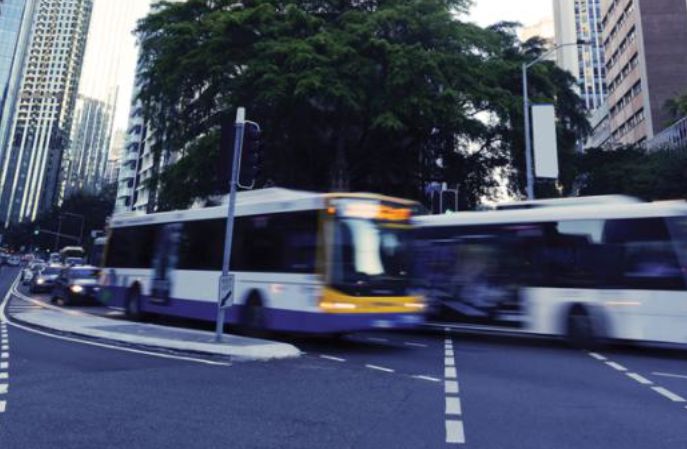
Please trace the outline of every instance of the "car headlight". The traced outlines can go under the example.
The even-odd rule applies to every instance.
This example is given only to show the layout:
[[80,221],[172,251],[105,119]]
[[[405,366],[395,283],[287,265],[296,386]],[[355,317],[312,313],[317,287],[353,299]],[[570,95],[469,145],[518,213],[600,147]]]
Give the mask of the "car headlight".
[[78,293],[76,294],[83,292],[84,290],[83,286],[79,285],[72,285],[70,288],[70,290],[74,293]]
[[37,284],[39,285],[43,285],[45,282],[46,281],[42,278],[38,278],[40,279],[37,279]]

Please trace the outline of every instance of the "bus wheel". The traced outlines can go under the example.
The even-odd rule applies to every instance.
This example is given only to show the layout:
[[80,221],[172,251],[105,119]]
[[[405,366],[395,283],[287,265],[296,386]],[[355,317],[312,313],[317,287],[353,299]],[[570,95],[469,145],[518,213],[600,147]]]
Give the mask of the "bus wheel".
[[141,311],[141,300],[140,289],[133,287],[129,292],[127,296],[125,311],[125,315],[127,319],[134,321],[142,321],[144,317]]
[[598,340],[596,335],[592,318],[584,307],[578,305],[572,307],[568,315],[567,321],[566,338],[567,342],[574,348],[579,348],[588,349],[592,348],[598,344]]
[[260,293],[256,291],[251,292],[244,305],[241,322],[241,326],[247,331],[251,333],[255,333],[263,330],[265,326],[265,321],[263,303]]

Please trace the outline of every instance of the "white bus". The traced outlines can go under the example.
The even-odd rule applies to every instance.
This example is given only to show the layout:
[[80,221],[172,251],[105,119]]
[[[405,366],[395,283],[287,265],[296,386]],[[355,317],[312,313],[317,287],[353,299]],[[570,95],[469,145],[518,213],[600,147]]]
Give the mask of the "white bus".
[[[234,303],[227,315],[227,323],[249,328],[310,333],[337,334],[375,328],[413,327],[423,321],[424,299],[410,293],[409,253],[410,217],[416,203],[370,194],[321,194],[274,188],[238,194],[231,266],[236,278]],[[136,319],[148,314],[171,315],[203,320],[214,320],[217,312],[218,283],[222,266],[227,207],[223,206],[143,215],[113,217],[104,259],[101,301],[112,307],[123,308],[129,317]]]
[[457,323],[466,328],[516,330],[536,334],[563,336],[578,344],[604,339],[675,343],[687,343],[687,202],[646,203],[625,201],[614,203],[605,202],[595,205],[557,207],[551,206],[528,209],[465,213],[417,218],[416,264],[420,280],[430,302],[434,320]]

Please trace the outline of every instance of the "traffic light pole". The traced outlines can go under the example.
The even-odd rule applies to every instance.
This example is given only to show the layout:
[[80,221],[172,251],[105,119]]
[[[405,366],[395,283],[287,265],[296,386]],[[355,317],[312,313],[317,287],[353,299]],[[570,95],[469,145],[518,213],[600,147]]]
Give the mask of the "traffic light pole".
[[222,273],[219,284],[218,304],[215,341],[222,342],[226,311],[231,305],[233,297],[233,276],[230,275],[230,259],[232,247],[236,201],[237,187],[239,175],[241,155],[245,125],[245,108],[239,107],[236,114],[234,146],[232,169],[230,179],[228,208],[222,269]]

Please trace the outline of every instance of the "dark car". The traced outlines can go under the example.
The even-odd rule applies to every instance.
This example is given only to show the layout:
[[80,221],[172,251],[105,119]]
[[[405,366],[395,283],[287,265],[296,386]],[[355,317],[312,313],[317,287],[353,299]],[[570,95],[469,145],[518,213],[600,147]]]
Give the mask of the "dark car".
[[30,288],[30,293],[50,292],[56,284],[56,282],[63,268],[61,265],[48,265],[36,274],[31,281]]
[[87,266],[74,266],[63,269],[58,278],[52,293],[52,302],[61,305],[67,305],[77,303],[94,303],[100,289],[98,283],[98,279],[100,271],[97,267]]

